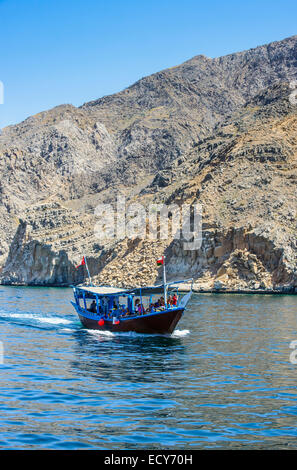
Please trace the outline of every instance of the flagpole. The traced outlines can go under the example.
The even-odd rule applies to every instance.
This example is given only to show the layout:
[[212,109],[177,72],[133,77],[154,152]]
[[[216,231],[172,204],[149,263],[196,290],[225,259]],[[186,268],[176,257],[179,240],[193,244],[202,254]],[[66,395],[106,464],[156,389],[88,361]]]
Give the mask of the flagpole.
[[167,297],[166,280],[166,275],[165,258],[167,257],[163,256],[163,277],[164,293],[164,298],[166,308],[167,306]]
[[92,285],[90,273],[88,267],[86,256],[84,255],[85,264],[87,271],[89,279],[89,282],[92,287]]

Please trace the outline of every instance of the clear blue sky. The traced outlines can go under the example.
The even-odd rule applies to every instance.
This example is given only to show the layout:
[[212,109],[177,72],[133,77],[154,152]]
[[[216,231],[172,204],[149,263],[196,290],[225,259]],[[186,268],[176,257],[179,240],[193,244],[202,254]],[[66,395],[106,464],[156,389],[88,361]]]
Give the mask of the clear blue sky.
[[119,91],[144,76],[178,64],[198,54],[215,57],[253,47],[296,34],[297,2],[289,0],[275,1],[247,0],[243,2],[210,0],[201,2],[196,0],[137,0],[0,0],[0,37],[1,41],[0,78],[5,88],[5,102],[0,107],[0,127],[23,120],[30,115],[63,103],[71,103],[78,106],[87,101]]

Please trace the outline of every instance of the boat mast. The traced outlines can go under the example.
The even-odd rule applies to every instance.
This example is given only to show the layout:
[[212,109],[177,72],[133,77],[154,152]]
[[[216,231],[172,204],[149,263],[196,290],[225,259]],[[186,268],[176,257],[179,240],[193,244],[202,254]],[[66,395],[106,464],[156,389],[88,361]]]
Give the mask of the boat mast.
[[91,278],[87,262],[86,256],[84,255],[85,264],[87,271],[89,279],[90,286],[93,286],[91,279]]

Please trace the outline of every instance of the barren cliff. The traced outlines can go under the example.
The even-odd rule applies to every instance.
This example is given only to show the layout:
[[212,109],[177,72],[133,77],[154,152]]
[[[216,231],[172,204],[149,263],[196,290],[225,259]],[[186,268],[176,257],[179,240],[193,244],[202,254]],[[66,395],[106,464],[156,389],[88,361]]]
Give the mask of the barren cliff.
[[[19,124],[5,129],[0,137],[1,209],[0,242],[1,283],[63,285],[84,281],[84,268],[75,269],[83,254],[87,255],[91,273],[97,282],[124,285],[154,283],[160,275],[154,260],[165,252],[169,279],[193,277],[198,288],[207,289],[294,291],[297,287],[296,246],[297,106],[290,102],[290,82],[297,79],[297,36],[285,40],[216,59],[198,56],[181,65],[144,78],[116,95],[108,96],[76,108],[70,105],[63,105],[31,117]],[[131,240],[127,238],[102,242],[94,234],[95,217],[94,210],[98,203],[114,203],[118,194],[126,195],[127,202],[181,204],[200,203],[203,208],[203,237],[201,249],[184,251],[182,240]]]

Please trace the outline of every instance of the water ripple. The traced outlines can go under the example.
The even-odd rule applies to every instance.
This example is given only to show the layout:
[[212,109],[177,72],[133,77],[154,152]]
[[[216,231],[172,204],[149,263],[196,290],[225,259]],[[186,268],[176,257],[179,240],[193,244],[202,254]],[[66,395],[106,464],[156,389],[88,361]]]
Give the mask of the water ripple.
[[153,449],[234,448],[279,449],[296,447],[297,425],[296,367],[289,360],[289,343],[297,337],[296,301],[294,296],[224,295],[196,295],[174,334],[170,336],[104,333],[83,329],[69,303],[73,294],[71,289],[2,287],[0,291],[0,340],[4,342],[5,362],[0,367],[0,448],[13,449],[95,449]]

